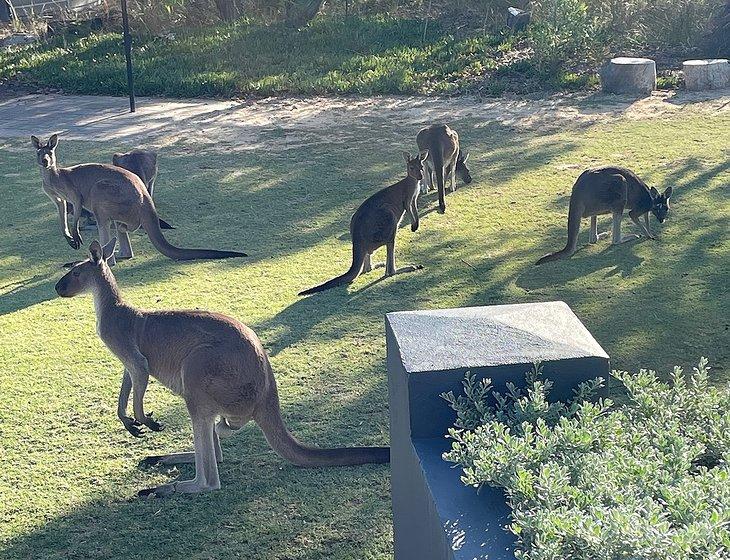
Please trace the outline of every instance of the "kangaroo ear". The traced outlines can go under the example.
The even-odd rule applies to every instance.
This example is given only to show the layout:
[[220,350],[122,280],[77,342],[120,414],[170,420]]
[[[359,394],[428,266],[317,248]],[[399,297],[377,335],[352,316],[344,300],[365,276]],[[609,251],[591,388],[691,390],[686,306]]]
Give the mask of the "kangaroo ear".
[[650,190],[650,191],[652,198],[656,198],[656,197],[660,196],[660,194],[655,187],[651,187]]
[[97,240],[93,240],[89,247],[89,253],[92,261],[97,264],[101,262],[103,257],[103,250],[101,246]]
[[419,157],[421,161],[421,162],[425,162],[428,158],[429,154],[429,150],[427,149],[425,150],[424,150],[419,153]]
[[410,153],[406,151],[403,151],[403,157],[407,164],[408,163],[409,163],[412,158]]
[[30,137],[31,141],[31,142],[34,148],[39,149],[40,149],[41,145],[40,140],[35,136],[33,135]]
[[57,147],[59,139],[57,134],[53,134],[50,138],[48,143],[48,147],[52,149],[54,149]]
[[666,199],[669,199],[672,195],[673,191],[673,187],[671,186],[669,186],[663,193]]
[[117,241],[117,237],[113,237],[103,248],[103,257],[105,261],[110,259],[114,254],[114,249]]
[[122,154],[116,153],[112,155],[112,161],[113,165],[118,166],[119,164],[119,159],[121,155]]

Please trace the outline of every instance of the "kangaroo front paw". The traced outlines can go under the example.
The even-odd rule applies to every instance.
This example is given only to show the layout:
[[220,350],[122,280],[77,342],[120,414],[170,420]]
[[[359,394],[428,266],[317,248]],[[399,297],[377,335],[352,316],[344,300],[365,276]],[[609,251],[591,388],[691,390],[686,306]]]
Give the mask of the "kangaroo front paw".
[[141,425],[142,424],[147,427],[151,430],[157,432],[164,430],[164,425],[161,423],[159,423],[152,418],[153,414],[151,411],[146,417],[146,418],[141,421]]
[[143,436],[144,430],[142,424],[138,422],[134,419],[130,417],[120,417],[120,420],[123,424],[126,430],[132,435],[139,438]]
[[78,250],[80,248],[82,241],[80,237],[76,238],[77,237],[67,236],[66,239],[68,243],[74,250]]

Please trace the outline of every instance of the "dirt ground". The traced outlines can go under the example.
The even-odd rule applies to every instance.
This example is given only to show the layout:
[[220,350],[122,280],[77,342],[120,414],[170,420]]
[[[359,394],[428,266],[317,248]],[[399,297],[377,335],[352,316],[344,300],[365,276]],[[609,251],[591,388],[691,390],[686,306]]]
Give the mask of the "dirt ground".
[[129,114],[126,98],[55,95],[25,95],[0,101],[0,137],[24,137],[34,134],[42,136],[58,131],[66,139],[102,141],[158,147],[170,145],[220,145],[223,150],[287,150],[314,143],[340,143],[358,139],[358,132],[388,121],[414,133],[425,123],[474,119],[477,127],[497,122],[517,129],[552,132],[573,127],[583,127],[622,118],[635,119],[657,118],[682,111],[697,111],[712,114],[730,111],[730,90],[698,93],[678,92],[657,92],[643,99],[599,94],[555,95],[546,97],[516,96],[482,100],[470,97],[449,98],[399,97],[356,97],[270,98],[251,101],[177,100],[139,98],[137,113]]

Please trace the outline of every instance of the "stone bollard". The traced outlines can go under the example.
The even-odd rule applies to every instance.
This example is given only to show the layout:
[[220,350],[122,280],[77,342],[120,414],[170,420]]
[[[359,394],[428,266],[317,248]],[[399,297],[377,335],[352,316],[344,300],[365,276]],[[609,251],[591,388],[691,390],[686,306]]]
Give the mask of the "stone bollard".
[[524,387],[526,373],[536,361],[542,361],[544,376],[554,382],[552,398],[566,400],[579,383],[598,377],[609,378],[609,357],[563,301],[542,303],[391,313],[386,316],[387,363],[389,381],[391,440],[391,481],[394,521],[395,560],[514,560],[514,537],[503,528],[509,523],[509,511],[503,493],[498,489],[486,487],[478,492],[460,482],[460,470],[441,458],[451,445],[445,436],[456,415],[439,395],[447,391],[461,392],[461,385],[467,370],[480,378],[491,377],[495,390],[504,391],[507,381]]
[[628,94],[650,94],[656,87],[656,66],[653,60],[644,58],[622,57],[612,58],[600,71],[603,92],[607,93]]
[[708,60],[691,60],[683,62],[683,68],[685,88],[690,91],[699,91],[725,88],[730,86],[730,64],[727,59],[710,59]]

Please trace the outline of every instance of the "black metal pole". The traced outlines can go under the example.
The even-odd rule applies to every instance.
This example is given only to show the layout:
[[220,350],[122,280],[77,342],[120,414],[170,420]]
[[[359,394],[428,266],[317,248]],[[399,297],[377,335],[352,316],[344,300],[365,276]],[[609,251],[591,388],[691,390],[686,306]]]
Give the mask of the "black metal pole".
[[126,0],[121,0],[122,17],[123,27],[124,48],[126,63],[130,109],[132,113],[136,110],[132,64],[131,51],[131,37],[129,29],[129,25],[127,8],[127,4]]

